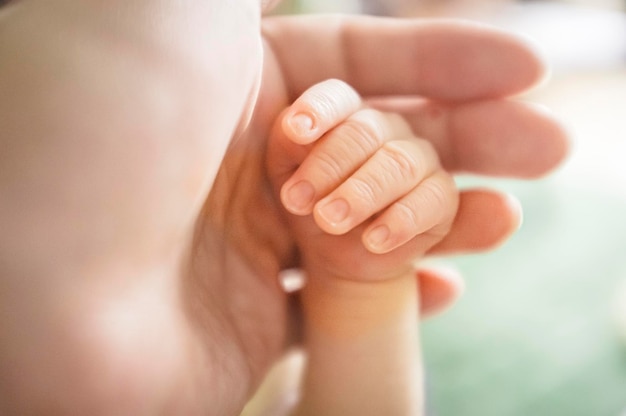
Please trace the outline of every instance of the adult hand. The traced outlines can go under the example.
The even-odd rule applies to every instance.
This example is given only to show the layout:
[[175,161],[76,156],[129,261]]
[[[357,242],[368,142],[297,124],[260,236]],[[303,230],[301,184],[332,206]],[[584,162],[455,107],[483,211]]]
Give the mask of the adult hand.
[[[539,79],[542,71],[536,57],[521,45],[496,31],[450,24],[397,23],[358,18],[270,19],[265,28],[267,45],[262,87],[255,107],[256,78],[261,75],[258,1],[244,0],[217,7],[215,2],[160,2],[133,0],[83,3],[69,0],[10,2],[0,15],[3,35],[0,45],[1,183],[3,194],[0,207],[1,236],[0,332],[4,335],[0,357],[0,414],[237,414],[272,361],[282,353],[288,326],[287,299],[274,280],[279,269],[298,265],[297,251],[266,182],[263,167],[264,140],[277,113],[307,86],[329,77],[344,78],[365,96],[411,94],[467,104],[443,107],[433,132],[418,129],[430,112],[412,112],[409,118],[417,133],[432,141],[450,168],[467,169],[470,160],[483,160],[476,170],[493,171],[493,160],[476,158],[475,154],[491,154],[500,159],[503,147],[546,155],[543,161],[512,155],[517,167],[509,173],[524,176],[540,174],[556,164],[563,154],[562,132],[550,119],[518,105],[475,102],[517,92]],[[516,220],[504,197],[485,192],[464,195],[452,236],[439,246],[440,252],[490,246],[507,234]],[[486,142],[464,131],[468,119],[481,116],[488,121]],[[469,214],[477,207],[500,217],[492,232],[472,233],[488,216]],[[423,288],[437,288],[424,297],[426,304],[451,288],[431,273]],[[234,133],[235,124],[254,108],[254,116],[245,133]],[[397,51],[383,60],[372,58],[372,50]],[[498,140],[502,124],[516,133],[515,137]],[[502,123],[492,123],[489,105],[502,113]],[[320,56],[313,63],[300,60],[303,51]],[[478,143],[492,144],[481,151],[473,150]],[[464,54],[469,45],[479,54]],[[414,72],[415,59],[424,69]],[[237,136],[225,155],[232,136]]]

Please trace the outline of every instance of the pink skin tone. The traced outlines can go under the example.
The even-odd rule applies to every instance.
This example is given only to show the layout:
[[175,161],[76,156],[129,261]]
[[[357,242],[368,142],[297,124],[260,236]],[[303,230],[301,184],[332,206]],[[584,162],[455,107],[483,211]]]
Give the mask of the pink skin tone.
[[[307,88],[331,77],[345,80],[368,101],[376,96],[421,95],[425,103],[400,108],[415,135],[431,142],[446,170],[536,178],[561,162],[567,148],[564,132],[549,116],[506,98],[533,85],[543,76],[542,64],[526,45],[498,31],[448,22],[401,22],[363,18],[262,18],[259,0],[195,1],[112,0],[85,2],[70,0],[23,0],[9,3],[0,13],[0,190],[0,331],[5,337],[0,348],[0,414],[127,415],[180,414],[237,415],[271,365],[296,337],[288,308],[293,303],[275,281],[282,268],[298,266],[306,251],[295,238],[279,201],[271,191],[263,155],[273,122]],[[502,242],[516,227],[519,215],[507,197],[492,191],[462,191],[457,214],[446,237],[426,254],[445,254],[485,250]],[[443,308],[459,292],[459,282],[435,270],[418,271],[423,310],[430,312]],[[400,103],[384,99],[382,105],[396,107]],[[353,246],[364,247],[360,235]],[[479,118],[481,127],[468,128]]]
[[[303,266],[307,276],[307,284],[302,292],[308,362],[303,383],[302,400],[294,413],[298,415],[417,415],[422,413],[421,376],[418,329],[418,300],[413,268],[415,261],[444,237],[452,225],[458,205],[458,194],[452,176],[443,170],[431,143],[413,135],[407,122],[397,115],[366,108],[357,92],[340,80],[327,80],[308,89],[282,115],[270,139],[267,156],[269,175],[285,208],[290,212],[289,221],[303,256]],[[327,210],[339,201],[341,210]]]
[[[382,279],[397,267],[406,268],[409,261],[417,259],[443,238],[452,226],[458,204],[458,196],[452,176],[444,171],[430,142],[414,136],[407,122],[398,115],[366,108],[357,92],[340,80],[327,80],[305,91],[284,113],[270,140],[268,148],[268,172],[272,182],[280,184],[279,197],[287,210],[299,217],[313,216],[291,224],[306,261],[334,271],[334,276],[352,280]],[[311,119],[310,130],[304,133],[290,121],[305,114]],[[355,265],[361,260],[369,273],[356,275]],[[340,248],[341,255],[329,257],[329,253]],[[400,261],[400,255],[406,256],[406,261]],[[363,247],[354,243],[360,239]],[[308,258],[311,252],[317,257]],[[337,257],[338,261],[328,260]]]

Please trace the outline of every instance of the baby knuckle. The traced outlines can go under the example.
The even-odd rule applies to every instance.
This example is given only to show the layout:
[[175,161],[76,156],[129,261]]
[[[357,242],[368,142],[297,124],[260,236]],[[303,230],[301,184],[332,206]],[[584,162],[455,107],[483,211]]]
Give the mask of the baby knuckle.
[[423,185],[423,194],[425,195],[426,203],[430,206],[434,207],[439,213],[443,214],[444,210],[441,209],[445,207],[451,202],[450,198],[450,194],[447,187],[443,182],[439,181],[434,181],[426,181]]
[[385,161],[385,171],[397,180],[404,181],[412,181],[419,177],[419,162],[415,156],[407,149],[395,142],[388,142],[380,149]]
[[376,121],[375,117],[356,117],[356,116],[347,120],[342,127],[342,131],[349,143],[351,147],[363,150],[367,153],[370,153],[379,148],[385,139],[385,134],[384,129],[381,124]]
[[360,205],[364,205],[370,207],[375,206],[377,199],[377,195],[379,195],[382,188],[381,183],[369,175],[367,178],[352,178],[350,185],[353,197],[359,201]]
[[339,149],[334,152],[321,152],[315,155],[315,161],[316,169],[319,173],[318,177],[324,177],[328,178],[332,181],[338,181],[342,179],[344,175],[345,166],[345,162],[347,159]]
[[410,200],[400,200],[394,204],[394,208],[395,214],[401,223],[407,226],[404,230],[408,230],[410,226],[416,226],[419,222],[420,219],[418,215],[418,211],[419,211],[415,202]]

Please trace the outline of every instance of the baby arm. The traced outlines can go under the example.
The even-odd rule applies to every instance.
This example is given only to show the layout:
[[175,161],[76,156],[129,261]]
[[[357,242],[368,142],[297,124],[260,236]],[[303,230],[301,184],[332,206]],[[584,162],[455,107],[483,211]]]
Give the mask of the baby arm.
[[418,329],[418,302],[413,263],[446,234],[452,223],[458,203],[458,195],[451,176],[441,168],[436,153],[426,141],[416,138],[401,117],[366,108],[356,92],[340,81],[330,80],[310,88],[284,112],[270,142],[268,153],[268,170],[283,204],[290,213],[288,217],[300,249],[308,282],[302,293],[306,327],[306,343],[309,359],[303,383],[302,400],[296,414],[305,415],[408,415],[421,414],[422,403]]

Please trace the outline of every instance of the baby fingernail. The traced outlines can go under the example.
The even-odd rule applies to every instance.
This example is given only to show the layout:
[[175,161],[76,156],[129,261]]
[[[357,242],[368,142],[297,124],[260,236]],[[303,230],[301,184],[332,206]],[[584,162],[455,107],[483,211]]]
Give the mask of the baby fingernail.
[[347,201],[343,199],[337,199],[330,202],[323,206],[322,207],[319,212],[320,216],[328,223],[332,225],[337,225],[345,220],[348,216],[350,211],[350,207]]
[[387,247],[387,242],[390,236],[390,232],[389,228],[385,225],[379,225],[369,232],[367,239],[368,243],[370,247],[377,251],[385,251]]
[[307,181],[300,181],[287,190],[287,202],[290,208],[300,211],[304,210],[311,205],[314,199],[315,195],[315,190],[311,183]]
[[292,130],[297,134],[301,136],[308,136],[314,127],[314,121],[312,117],[307,114],[303,113],[298,113],[289,118],[288,123]]

